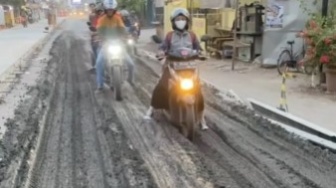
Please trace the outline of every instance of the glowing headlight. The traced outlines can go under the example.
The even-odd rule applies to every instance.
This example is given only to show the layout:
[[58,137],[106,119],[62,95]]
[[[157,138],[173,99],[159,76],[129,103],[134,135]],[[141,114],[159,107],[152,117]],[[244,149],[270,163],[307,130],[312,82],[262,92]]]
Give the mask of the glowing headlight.
[[132,45],[133,43],[134,45],[134,41],[132,39],[128,39],[128,44]]
[[108,48],[108,52],[113,55],[119,55],[121,53],[122,49],[120,46],[109,46]]
[[182,79],[180,83],[180,86],[182,90],[189,90],[193,88],[194,87],[194,83],[192,79]]
[[138,23],[134,23],[134,26],[138,26]]

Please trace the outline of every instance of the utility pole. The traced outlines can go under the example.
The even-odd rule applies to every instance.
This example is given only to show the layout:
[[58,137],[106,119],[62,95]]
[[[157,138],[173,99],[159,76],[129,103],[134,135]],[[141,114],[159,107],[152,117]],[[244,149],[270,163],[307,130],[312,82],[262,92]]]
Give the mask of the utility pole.
[[239,8],[239,2],[240,4],[239,0],[236,0],[235,9],[235,18],[233,26],[235,27],[233,27],[234,37],[233,51],[232,60],[232,64],[231,69],[232,71],[235,70],[235,63],[237,52],[238,51],[236,46],[237,46],[238,41],[237,36],[237,29]]
[[194,15],[194,0],[190,0],[190,9],[191,13],[190,11],[191,17],[190,15],[191,22],[192,24],[192,20]]
[[[328,13],[328,4],[329,0],[323,0],[322,3],[322,8],[321,12],[323,17],[327,17]],[[323,65],[322,65],[319,67],[320,71],[320,84],[322,84],[326,83],[326,76],[324,72],[323,71]]]

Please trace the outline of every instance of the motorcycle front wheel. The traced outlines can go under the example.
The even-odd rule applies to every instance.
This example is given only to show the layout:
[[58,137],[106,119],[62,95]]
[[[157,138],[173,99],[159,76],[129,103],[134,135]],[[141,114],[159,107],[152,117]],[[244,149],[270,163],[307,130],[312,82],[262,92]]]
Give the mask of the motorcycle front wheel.
[[194,141],[196,136],[197,129],[195,112],[194,105],[187,105],[185,110],[185,128],[187,129],[187,133],[186,137],[191,141]]
[[122,80],[121,76],[122,68],[121,66],[116,66],[112,67],[112,74],[111,76],[113,80],[112,80],[114,92],[114,96],[117,101],[121,101],[122,99],[122,94],[121,90],[122,86]]

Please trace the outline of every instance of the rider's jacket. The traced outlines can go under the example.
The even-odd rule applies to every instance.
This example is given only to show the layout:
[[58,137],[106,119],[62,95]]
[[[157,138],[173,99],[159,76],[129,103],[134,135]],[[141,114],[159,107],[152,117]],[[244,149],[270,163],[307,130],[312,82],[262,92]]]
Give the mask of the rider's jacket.
[[90,13],[89,17],[89,21],[92,25],[96,16],[96,14],[94,13]]
[[98,22],[98,20],[104,15],[98,15],[96,14],[91,23],[93,27],[95,27],[96,29]]
[[129,16],[123,16],[123,21],[126,27],[131,27],[132,25],[132,21]]
[[97,31],[100,37],[102,37],[102,39],[111,38],[118,38],[121,36],[126,34],[126,30],[122,18],[120,14],[115,14],[111,17],[106,16],[108,15],[104,15],[100,18],[99,19],[97,25]]
[[201,49],[199,41],[196,37],[194,41],[189,31],[178,31],[174,30],[170,38],[167,33],[165,39],[162,44],[159,48],[159,50],[161,50],[168,54],[172,54],[173,55],[180,52],[174,51],[177,49],[184,48],[188,48],[193,49],[198,51]]
[[[91,25],[96,28],[97,26],[97,25],[99,18],[103,16],[104,15],[98,15],[96,14],[94,18],[92,20]],[[92,32],[91,35],[91,42],[99,42],[99,37],[98,37],[96,32]]]

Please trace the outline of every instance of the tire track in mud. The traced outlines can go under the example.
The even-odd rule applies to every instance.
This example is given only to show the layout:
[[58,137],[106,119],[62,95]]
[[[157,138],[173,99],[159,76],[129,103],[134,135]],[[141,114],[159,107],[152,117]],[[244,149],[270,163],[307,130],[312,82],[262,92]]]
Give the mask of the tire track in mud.
[[[116,102],[112,100],[113,96],[112,92],[104,93],[104,100],[111,100],[110,105],[105,105],[105,111],[108,112],[114,111],[122,123],[125,131],[131,140],[135,148],[137,148],[144,159],[159,187],[215,187],[212,182],[210,175],[205,172],[200,159],[197,159],[197,152],[189,142],[178,134],[176,130],[171,129],[170,125],[166,124],[159,126],[152,122],[143,121],[143,113],[145,110],[142,103],[136,98],[132,89],[126,85],[124,89],[125,98],[123,102]],[[187,145],[188,149],[183,148],[181,144]],[[218,169],[217,172],[222,170]]]
[[[100,107],[96,105],[96,102],[90,85],[89,84],[89,76],[85,69],[84,70],[83,62],[87,62],[88,56],[83,57],[77,56],[78,58],[71,60],[71,71],[67,71],[67,74],[77,75],[78,80],[77,85],[81,88],[79,94],[84,96],[77,108],[82,112],[86,112],[86,114],[81,114],[81,119],[85,126],[81,128],[86,133],[82,135],[87,141],[84,139],[84,148],[87,148],[86,152],[87,156],[86,159],[89,159],[86,164],[91,164],[91,167],[88,173],[88,177],[90,177],[91,187],[152,187],[153,183],[146,169],[137,166],[143,164],[135,152],[126,147],[129,142],[122,132],[122,130],[118,133],[112,131],[117,129],[111,127],[110,120],[116,117],[109,117],[108,121],[104,123],[105,117],[100,111]],[[78,44],[71,47],[73,54],[82,54],[85,45],[83,40],[72,35],[71,37],[76,38],[75,42]],[[94,168],[97,161],[101,163],[99,166],[106,168],[99,171],[104,172],[104,176],[108,180],[99,181],[103,179],[97,177],[95,181],[91,179],[96,174],[98,169]],[[92,151],[97,145],[108,150],[100,150],[103,156],[99,155],[93,158],[92,155]],[[110,164],[111,165],[106,166],[104,161]],[[111,125],[121,124],[116,122]],[[104,134],[104,136],[99,136],[99,140],[97,134],[101,135]],[[99,182],[105,182],[105,184],[99,184]],[[85,111],[85,109],[92,109],[89,111]],[[93,133],[97,136],[92,136]],[[109,159],[111,163],[107,162]],[[89,117],[91,113],[91,119]],[[89,140],[93,140],[90,143]]]
[[[29,79],[35,78],[37,84],[34,86],[28,86],[25,94],[28,96],[25,101],[21,99],[21,103],[15,111],[15,117],[12,119],[8,119],[6,123],[7,128],[8,128],[1,143],[1,152],[5,152],[5,158],[1,158],[1,177],[0,181],[1,187],[23,187],[25,184],[28,178],[34,180],[34,174],[30,173],[29,169],[33,161],[29,158],[33,155],[36,145],[40,139],[39,134],[43,129],[41,125],[44,120],[44,112],[47,108],[46,105],[49,101],[50,90],[54,88],[53,86],[54,76],[48,73],[49,68],[53,68],[51,61],[50,61],[45,66],[44,61],[27,68],[27,70],[35,69],[36,73],[35,77]],[[60,36],[56,32],[44,46],[48,50],[39,52],[39,56],[44,56],[46,52],[55,44],[55,40]],[[19,85],[14,87],[20,87]],[[51,49],[50,53],[52,53]]]
[[[89,76],[83,65],[86,56],[74,56],[70,55],[83,53],[83,40],[76,38],[72,32],[65,32],[59,42],[57,48],[58,52],[56,62],[59,70],[54,74],[60,74],[56,81],[56,93],[51,103],[52,106],[48,114],[42,145],[36,160],[44,161],[37,165],[36,164],[34,173],[35,177],[32,187],[141,187],[153,187],[154,183],[144,167],[141,172],[137,172],[137,164],[134,165],[131,160],[138,160],[141,162],[132,151],[126,152],[121,152],[117,149],[123,149],[124,143],[128,142],[126,137],[116,136],[105,128],[111,125],[101,121],[104,117],[96,104],[89,80]],[[133,175],[129,172],[134,169]],[[120,152],[125,155],[119,155]],[[141,174],[144,176],[137,176]]]
[[[123,89],[125,96],[124,102],[116,102],[113,98],[113,91],[107,91],[102,94],[93,94],[95,77],[86,71],[84,64],[92,61],[87,50],[87,43],[80,34],[69,31],[64,33],[56,46],[57,52],[54,56],[53,65],[57,67],[52,73],[56,75],[55,91],[47,118],[42,144],[38,153],[34,174],[35,187],[129,187],[135,188],[178,187],[194,188],[221,187],[239,188],[254,187],[332,188],[336,187],[336,158],[334,154],[324,152],[318,148],[290,136],[282,130],[271,126],[269,122],[258,119],[244,109],[225,102],[217,96],[215,91],[205,87],[204,91],[207,101],[207,110],[206,114],[211,130],[201,133],[200,137],[195,143],[191,143],[181,135],[163,118],[156,120],[143,120],[143,116],[148,106],[153,88],[158,78],[150,68],[139,62],[137,66],[136,85],[132,87],[126,83]],[[73,25],[70,30],[77,29],[77,25]]]

